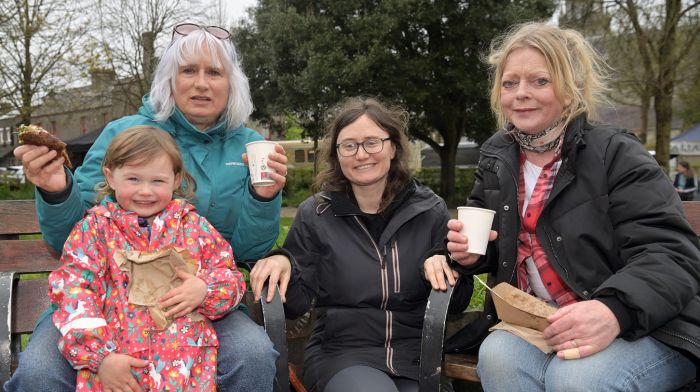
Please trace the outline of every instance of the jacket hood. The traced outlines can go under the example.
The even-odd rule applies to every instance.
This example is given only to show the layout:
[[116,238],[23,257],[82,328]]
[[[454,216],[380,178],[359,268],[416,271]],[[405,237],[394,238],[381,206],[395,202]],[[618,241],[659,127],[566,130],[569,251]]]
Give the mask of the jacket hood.
[[[135,212],[125,210],[116,202],[112,196],[107,196],[100,204],[95,206],[89,211],[98,216],[101,216],[109,220],[124,233],[133,233],[139,237],[140,229],[138,219],[139,218]],[[182,219],[190,212],[194,211],[195,207],[186,200],[182,199],[173,199],[154,219],[151,225],[151,237],[154,238],[158,237],[160,232],[163,232],[165,227],[178,227]]]

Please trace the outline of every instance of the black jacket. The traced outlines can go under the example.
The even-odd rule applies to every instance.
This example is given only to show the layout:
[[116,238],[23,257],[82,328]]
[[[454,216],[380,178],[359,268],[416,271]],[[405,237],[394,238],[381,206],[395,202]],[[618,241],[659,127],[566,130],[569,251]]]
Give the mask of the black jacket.
[[[430,288],[423,275],[423,263],[427,256],[443,248],[449,214],[444,201],[423,185],[412,183],[413,192],[396,207],[379,239],[375,241],[361,218],[362,213],[346,193],[320,193],[306,200],[300,206],[282,249],[293,258],[293,271],[286,297],[285,312],[287,318],[293,319],[305,313],[315,297],[318,318],[305,352],[304,363],[304,383],[314,390],[322,391],[329,379],[340,370],[351,365],[367,365],[398,376],[417,379],[423,318]],[[452,308],[465,308],[471,291],[469,284],[461,284],[463,300]]]
[[[553,267],[568,285],[583,299],[598,299],[611,308],[621,325],[621,337],[631,340],[649,335],[689,355],[697,361],[700,356],[700,257],[698,239],[684,217],[681,203],[669,179],[634,136],[622,130],[590,125],[582,115],[567,127],[562,154],[562,163],[549,198],[538,221],[536,231]],[[500,235],[476,266],[462,271],[472,273],[491,272],[497,282],[508,282],[517,286],[515,267],[520,220],[518,209],[519,145],[500,131],[483,145],[474,189],[468,200],[469,204],[497,210],[493,227]],[[452,348],[474,342],[473,336],[485,336],[486,331],[463,331],[460,342],[452,341]],[[496,322],[494,306],[489,302],[486,307],[487,325]]]

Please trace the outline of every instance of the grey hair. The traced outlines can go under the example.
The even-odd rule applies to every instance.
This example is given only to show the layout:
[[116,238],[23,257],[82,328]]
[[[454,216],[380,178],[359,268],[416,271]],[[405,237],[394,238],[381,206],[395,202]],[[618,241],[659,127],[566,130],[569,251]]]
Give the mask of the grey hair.
[[219,39],[201,29],[198,29],[185,36],[175,35],[171,44],[165,51],[156,69],[149,97],[150,102],[155,112],[155,119],[160,122],[166,121],[173,113],[176,106],[173,94],[179,67],[201,58],[206,53],[211,54],[212,64],[223,69],[229,77],[229,90],[227,106],[224,116],[226,120],[227,128],[236,128],[244,124],[253,110],[248,80],[241,67],[238,55],[233,44],[230,39]]

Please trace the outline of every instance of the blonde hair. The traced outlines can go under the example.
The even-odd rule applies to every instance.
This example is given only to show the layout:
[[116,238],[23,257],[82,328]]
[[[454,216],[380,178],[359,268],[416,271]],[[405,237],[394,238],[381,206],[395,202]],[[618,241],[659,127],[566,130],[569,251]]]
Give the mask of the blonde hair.
[[[175,141],[167,132],[152,126],[134,126],[116,135],[111,141],[103,158],[102,169],[106,168],[112,170],[128,165],[136,165],[148,163],[159,157],[166,156],[172,163],[174,174],[181,177],[180,185],[173,193],[189,200],[193,200],[196,185],[195,181],[185,168],[179,149]],[[114,196],[114,191],[105,180],[96,185],[96,202],[98,203],[105,197],[109,195]]]
[[544,57],[551,74],[554,93],[562,104],[568,97],[572,101],[563,111],[564,124],[568,124],[574,117],[584,113],[593,118],[597,117],[597,106],[606,101],[605,94],[608,90],[607,84],[610,68],[602,57],[580,33],[571,29],[567,29],[536,22],[529,22],[513,26],[504,34],[492,41],[487,61],[490,65],[492,73],[491,100],[491,107],[497,118],[499,128],[503,128],[507,121],[500,105],[502,76],[507,58],[514,50],[522,48],[532,48],[538,50]]

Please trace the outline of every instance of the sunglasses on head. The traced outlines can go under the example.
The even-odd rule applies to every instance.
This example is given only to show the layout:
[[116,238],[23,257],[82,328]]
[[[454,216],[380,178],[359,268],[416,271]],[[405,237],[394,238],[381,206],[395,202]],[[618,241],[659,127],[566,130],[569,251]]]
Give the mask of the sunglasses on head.
[[231,36],[229,32],[225,29],[217,26],[202,26],[192,23],[185,23],[175,26],[173,32],[173,38],[177,34],[182,36],[186,36],[195,31],[200,29],[204,30],[216,38],[224,40],[229,38]]

